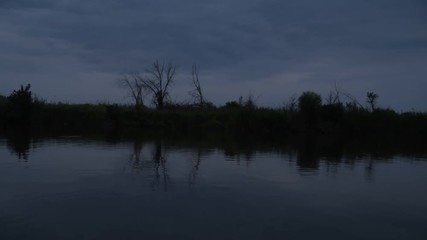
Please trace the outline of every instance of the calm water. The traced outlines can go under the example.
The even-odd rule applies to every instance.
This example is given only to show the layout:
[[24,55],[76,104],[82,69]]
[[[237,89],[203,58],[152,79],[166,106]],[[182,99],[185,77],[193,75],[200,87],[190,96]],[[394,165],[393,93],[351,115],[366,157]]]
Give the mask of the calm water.
[[133,142],[129,141],[112,143],[70,137],[48,140],[0,139],[0,239],[234,239],[427,239],[427,162],[425,156],[394,153],[382,154],[365,152],[334,150],[305,146],[301,148],[272,148],[258,147],[235,148],[231,146],[225,148],[201,143],[177,144],[161,141]]

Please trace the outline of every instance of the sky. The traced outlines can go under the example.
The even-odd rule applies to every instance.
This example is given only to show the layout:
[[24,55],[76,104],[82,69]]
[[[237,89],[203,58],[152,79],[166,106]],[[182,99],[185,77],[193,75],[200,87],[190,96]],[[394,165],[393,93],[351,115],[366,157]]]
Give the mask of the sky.
[[279,107],[304,91],[316,91],[324,97],[336,87],[342,92],[351,95],[364,104],[367,91],[376,92],[379,96],[379,106],[402,111],[427,111],[427,0],[217,0],[213,1],[193,0],[0,0],[0,94],[7,95],[22,84],[31,84],[33,92],[38,96],[50,102],[91,103],[129,103],[131,99],[126,89],[120,87],[117,80],[126,73],[143,72],[156,60],[177,64],[177,75],[170,94],[173,101],[184,101],[190,98],[188,93],[192,88],[190,77],[192,63],[200,66],[200,82],[207,98],[217,105],[251,95],[260,106]]

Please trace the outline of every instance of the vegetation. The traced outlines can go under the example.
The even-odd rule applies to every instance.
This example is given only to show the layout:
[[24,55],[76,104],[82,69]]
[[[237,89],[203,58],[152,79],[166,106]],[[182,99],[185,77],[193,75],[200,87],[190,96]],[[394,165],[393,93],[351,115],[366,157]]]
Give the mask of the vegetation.
[[[381,139],[410,140],[427,142],[427,114],[416,112],[398,113],[391,109],[383,109],[377,106],[378,94],[371,92],[367,92],[367,106],[363,106],[355,99],[336,90],[328,96],[324,102],[319,94],[310,91],[302,93],[298,98],[294,97],[283,108],[274,108],[258,107],[252,96],[228,102],[221,106],[215,106],[204,97],[199,76],[199,68],[196,64],[192,68],[192,81],[194,88],[190,93],[193,100],[184,104],[173,103],[168,99],[171,84],[174,79],[176,69],[175,65],[156,62],[146,73],[129,75],[120,80],[129,91],[134,101],[133,105],[48,103],[35,98],[28,85],[12,92],[8,97],[0,96],[0,131],[10,131],[10,129],[26,129],[35,134],[74,135],[106,133],[120,135],[160,134],[186,136],[202,135],[223,136],[244,136],[249,138],[264,139],[277,141],[300,135],[316,135],[352,138],[365,140],[374,138]],[[143,104],[143,95],[151,95],[155,109]]]
[[304,119],[307,127],[311,129],[316,126],[317,120],[318,122],[318,117],[321,110],[322,105],[321,107],[322,102],[321,97],[319,94],[312,92],[303,92],[301,96],[298,99],[298,104],[299,110],[303,116]]
[[4,107],[4,112],[7,122],[24,123],[28,123],[31,116],[32,110],[34,104],[34,100],[32,94],[30,90],[30,85],[28,84],[25,88],[22,84],[19,90],[14,90],[6,99],[6,103]]
[[376,104],[378,96],[376,93],[372,92],[367,92],[367,102],[369,105],[372,111],[374,111],[376,107]]

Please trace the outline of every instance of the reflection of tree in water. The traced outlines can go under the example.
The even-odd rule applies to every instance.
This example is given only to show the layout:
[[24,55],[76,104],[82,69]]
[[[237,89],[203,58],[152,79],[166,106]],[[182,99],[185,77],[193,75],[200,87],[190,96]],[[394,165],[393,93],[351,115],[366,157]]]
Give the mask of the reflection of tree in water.
[[[338,174],[343,167],[347,168],[352,168],[363,165],[365,166],[364,171],[368,180],[372,180],[374,175],[375,165],[381,162],[388,161],[393,158],[393,154],[389,155],[380,150],[375,153],[370,149],[362,148],[356,145],[349,145],[337,140],[330,141],[322,139],[308,137],[299,141],[294,145],[282,145],[277,148],[269,148],[263,149],[262,146],[248,145],[242,146],[238,144],[230,145],[223,145],[223,148],[205,148],[199,142],[195,145],[182,147],[177,147],[180,149],[191,150],[191,156],[189,159],[189,169],[186,174],[189,186],[194,186],[200,176],[200,168],[204,157],[212,153],[213,149],[222,150],[226,160],[236,162],[239,166],[241,162],[249,165],[256,153],[269,153],[276,151],[282,154],[289,155],[290,166],[296,166],[296,170],[303,175],[317,173],[319,169],[328,174]],[[170,189],[172,181],[169,174],[170,170],[167,163],[168,158],[166,154],[167,150],[172,150],[174,145],[167,145],[159,140],[147,145],[140,141],[133,142],[133,152],[130,157],[131,161],[132,171],[138,173],[142,171],[146,173],[149,178],[149,186],[154,190],[167,191]]]
[[372,157],[372,156],[367,160],[367,164],[365,168],[365,177],[368,181],[372,181],[373,180],[374,172],[374,161]]
[[375,152],[361,148],[356,145],[351,145],[350,150],[345,147],[343,143],[335,140],[331,142],[325,141],[319,141],[314,138],[306,138],[297,148],[297,164],[299,172],[305,174],[319,171],[320,163],[322,161],[327,172],[332,173],[337,173],[341,165],[349,166],[351,168],[355,167],[358,162],[362,162],[365,164],[365,168],[364,168],[367,180],[372,180],[374,174],[375,166],[378,162],[387,161],[393,158],[393,155],[385,153]]
[[155,174],[152,184],[153,191],[154,190],[159,190],[162,186],[163,184],[163,189],[164,191],[168,191],[171,184],[171,180],[168,174],[168,172],[166,166],[166,162],[167,160],[164,151],[164,147],[160,142],[156,141],[154,145],[153,154],[153,158]]
[[167,192],[171,184],[166,165],[166,157],[164,151],[164,145],[160,142],[154,142],[152,152],[149,158],[145,158],[148,160],[144,160],[143,151],[145,144],[139,140],[135,140],[133,143],[133,147],[132,152],[130,155],[130,164],[132,168],[132,173],[138,174],[145,170],[154,170],[153,181],[152,179],[151,186],[153,190],[156,190],[162,189]]
[[319,159],[320,161],[317,151],[317,147],[316,143],[314,139],[305,139],[304,143],[297,149],[297,165],[301,173],[305,173],[317,171],[319,167]]
[[199,147],[197,150],[195,158],[192,158],[191,161],[192,167],[190,171],[189,180],[189,184],[190,186],[195,185],[199,168],[200,166],[202,155],[202,149]]
[[254,152],[253,149],[247,146],[243,147],[243,148],[238,146],[232,145],[228,145],[230,146],[226,146],[224,150],[224,154],[228,160],[232,161],[236,161],[237,164],[240,165],[243,157],[243,159],[248,167],[249,166],[252,160]]
[[7,134],[7,146],[10,151],[18,156],[19,159],[28,160],[31,143],[31,137],[29,131],[23,130],[24,129],[20,129]]
[[204,148],[200,146],[199,145],[195,151],[195,153],[196,153],[194,157],[190,159],[191,161],[191,168],[189,176],[189,185],[192,186],[196,184],[196,183],[198,172],[199,171],[202,158],[203,158],[208,155],[211,154],[212,151],[208,149],[204,149]]
[[376,161],[383,160],[383,161],[387,161],[393,158],[393,154],[387,153],[383,153],[373,152],[368,155],[365,165],[365,178],[369,181],[373,181],[374,179],[375,167]]
[[321,154],[320,158],[324,160],[325,162],[325,167],[327,172],[330,173],[334,174],[338,173],[339,168],[340,164],[343,160],[343,146],[339,143],[333,142],[335,143],[329,144],[325,145],[327,146],[322,146],[321,150]]
[[132,168],[132,169],[135,173],[139,173],[140,169],[144,166],[141,165],[143,165],[141,161],[141,154],[143,147],[143,143],[140,141],[136,140],[133,144],[133,150],[130,156],[130,161]]
[[[168,158],[166,153],[167,145],[159,141],[156,141],[152,144],[147,144],[137,140],[133,142],[132,152],[129,157],[129,165],[132,169],[132,173],[136,174],[140,174],[141,172],[154,171],[154,174],[150,177],[151,181],[150,186],[153,190],[157,190],[168,191],[172,185],[172,180],[169,174],[169,170],[167,166],[167,160]],[[188,176],[188,183],[191,187],[196,184],[198,172],[199,172],[201,162],[203,158],[212,153],[212,149],[208,148],[203,148],[201,145],[194,148],[190,148],[191,152],[195,154],[193,157],[189,158],[191,162],[189,175]],[[144,151],[144,145],[146,150],[148,151]],[[150,155],[144,155],[148,153]]]

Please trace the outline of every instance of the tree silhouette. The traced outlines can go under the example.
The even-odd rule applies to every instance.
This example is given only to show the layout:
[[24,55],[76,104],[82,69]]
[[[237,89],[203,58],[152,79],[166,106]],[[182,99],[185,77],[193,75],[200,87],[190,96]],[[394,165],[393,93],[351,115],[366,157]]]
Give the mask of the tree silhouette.
[[317,117],[321,108],[321,106],[322,100],[320,95],[314,92],[306,91],[308,92],[303,92],[301,96],[298,99],[298,105],[300,112],[304,115],[308,127],[311,128],[313,127],[317,120]]
[[376,93],[372,92],[367,92],[367,102],[371,108],[371,109],[373,112],[376,108],[377,100],[379,96]]
[[140,109],[143,105],[143,93],[144,85],[142,84],[142,80],[141,75],[137,73],[132,73],[134,74],[128,74],[119,79],[119,84],[124,87],[127,88],[133,100],[134,100],[136,109]]
[[30,92],[31,85],[29,84],[25,86],[21,85],[19,90],[15,90],[8,96],[7,101],[7,117],[10,122],[19,123],[26,123],[30,122],[31,112],[34,101],[32,94],[31,90]]
[[156,60],[150,69],[146,69],[149,76],[141,78],[140,82],[144,88],[148,90],[153,96],[153,102],[156,106],[157,109],[163,109],[166,101],[169,96],[169,89],[175,78],[176,72],[176,66],[171,63],[166,64],[166,63]]
[[194,64],[193,66],[192,64],[192,82],[194,86],[194,88],[190,93],[194,100],[196,104],[200,106],[204,106],[206,102],[203,93],[199,79],[199,74],[200,68],[198,65]]

